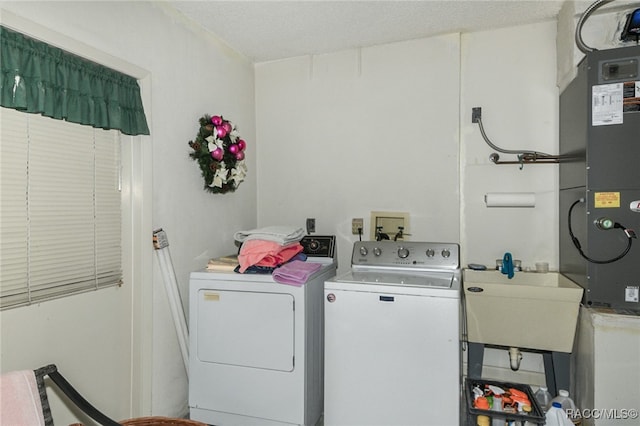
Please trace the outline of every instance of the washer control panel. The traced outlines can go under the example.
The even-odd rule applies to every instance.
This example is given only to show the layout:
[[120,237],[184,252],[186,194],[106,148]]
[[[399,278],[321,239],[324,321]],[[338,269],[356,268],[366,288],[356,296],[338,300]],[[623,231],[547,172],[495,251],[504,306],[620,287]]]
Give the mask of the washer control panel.
[[459,245],[455,243],[401,241],[397,242],[388,240],[381,241],[361,241],[354,243],[352,258],[352,266],[389,267],[393,268],[398,267],[416,269],[442,269],[446,270],[459,268]]

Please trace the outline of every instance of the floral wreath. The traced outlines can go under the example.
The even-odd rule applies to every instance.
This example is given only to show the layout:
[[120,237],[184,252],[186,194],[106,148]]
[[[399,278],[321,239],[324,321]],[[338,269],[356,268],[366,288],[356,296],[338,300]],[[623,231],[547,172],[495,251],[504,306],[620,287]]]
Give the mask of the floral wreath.
[[194,150],[188,155],[194,160],[198,162],[204,179],[204,189],[213,193],[220,193],[233,192],[245,178],[247,171],[247,167],[244,160],[245,156],[246,143],[239,135],[233,123],[220,116],[205,115],[199,119],[200,127],[195,141],[189,141],[189,146]]

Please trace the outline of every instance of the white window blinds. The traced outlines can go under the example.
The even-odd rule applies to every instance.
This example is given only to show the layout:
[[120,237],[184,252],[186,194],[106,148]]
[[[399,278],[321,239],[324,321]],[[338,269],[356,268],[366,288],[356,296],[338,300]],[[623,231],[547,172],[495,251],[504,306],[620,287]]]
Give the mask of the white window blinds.
[[0,172],[0,307],[5,308],[23,305],[121,283],[122,276],[121,257],[121,197],[119,187],[120,149],[120,135],[118,131],[98,129],[1,107]]

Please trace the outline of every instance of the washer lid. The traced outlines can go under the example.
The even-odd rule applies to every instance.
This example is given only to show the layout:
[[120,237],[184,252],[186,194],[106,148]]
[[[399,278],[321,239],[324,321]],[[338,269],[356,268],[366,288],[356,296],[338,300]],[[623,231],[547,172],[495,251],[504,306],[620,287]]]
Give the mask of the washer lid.
[[409,273],[402,271],[393,272],[389,271],[357,271],[353,270],[335,279],[336,281],[350,283],[375,284],[414,287],[424,287],[451,288],[454,280],[454,274],[450,273],[439,273],[435,272],[423,274]]

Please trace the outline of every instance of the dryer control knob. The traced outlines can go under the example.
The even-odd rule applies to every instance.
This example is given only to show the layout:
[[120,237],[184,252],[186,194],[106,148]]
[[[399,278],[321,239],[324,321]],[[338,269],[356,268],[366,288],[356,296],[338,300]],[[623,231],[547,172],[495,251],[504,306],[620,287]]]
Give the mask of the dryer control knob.
[[435,253],[436,252],[432,249],[427,249],[426,253],[427,257],[434,257]]
[[375,256],[380,256],[382,254],[382,250],[378,247],[374,247],[373,252]]
[[400,247],[398,250],[398,256],[403,259],[408,257],[410,252],[409,251],[408,249],[404,247]]
[[367,249],[365,246],[361,246],[359,250],[359,251],[362,256],[366,256],[368,254],[368,250]]
[[441,253],[443,258],[449,258],[450,256],[450,251],[447,249],[443,249]]

